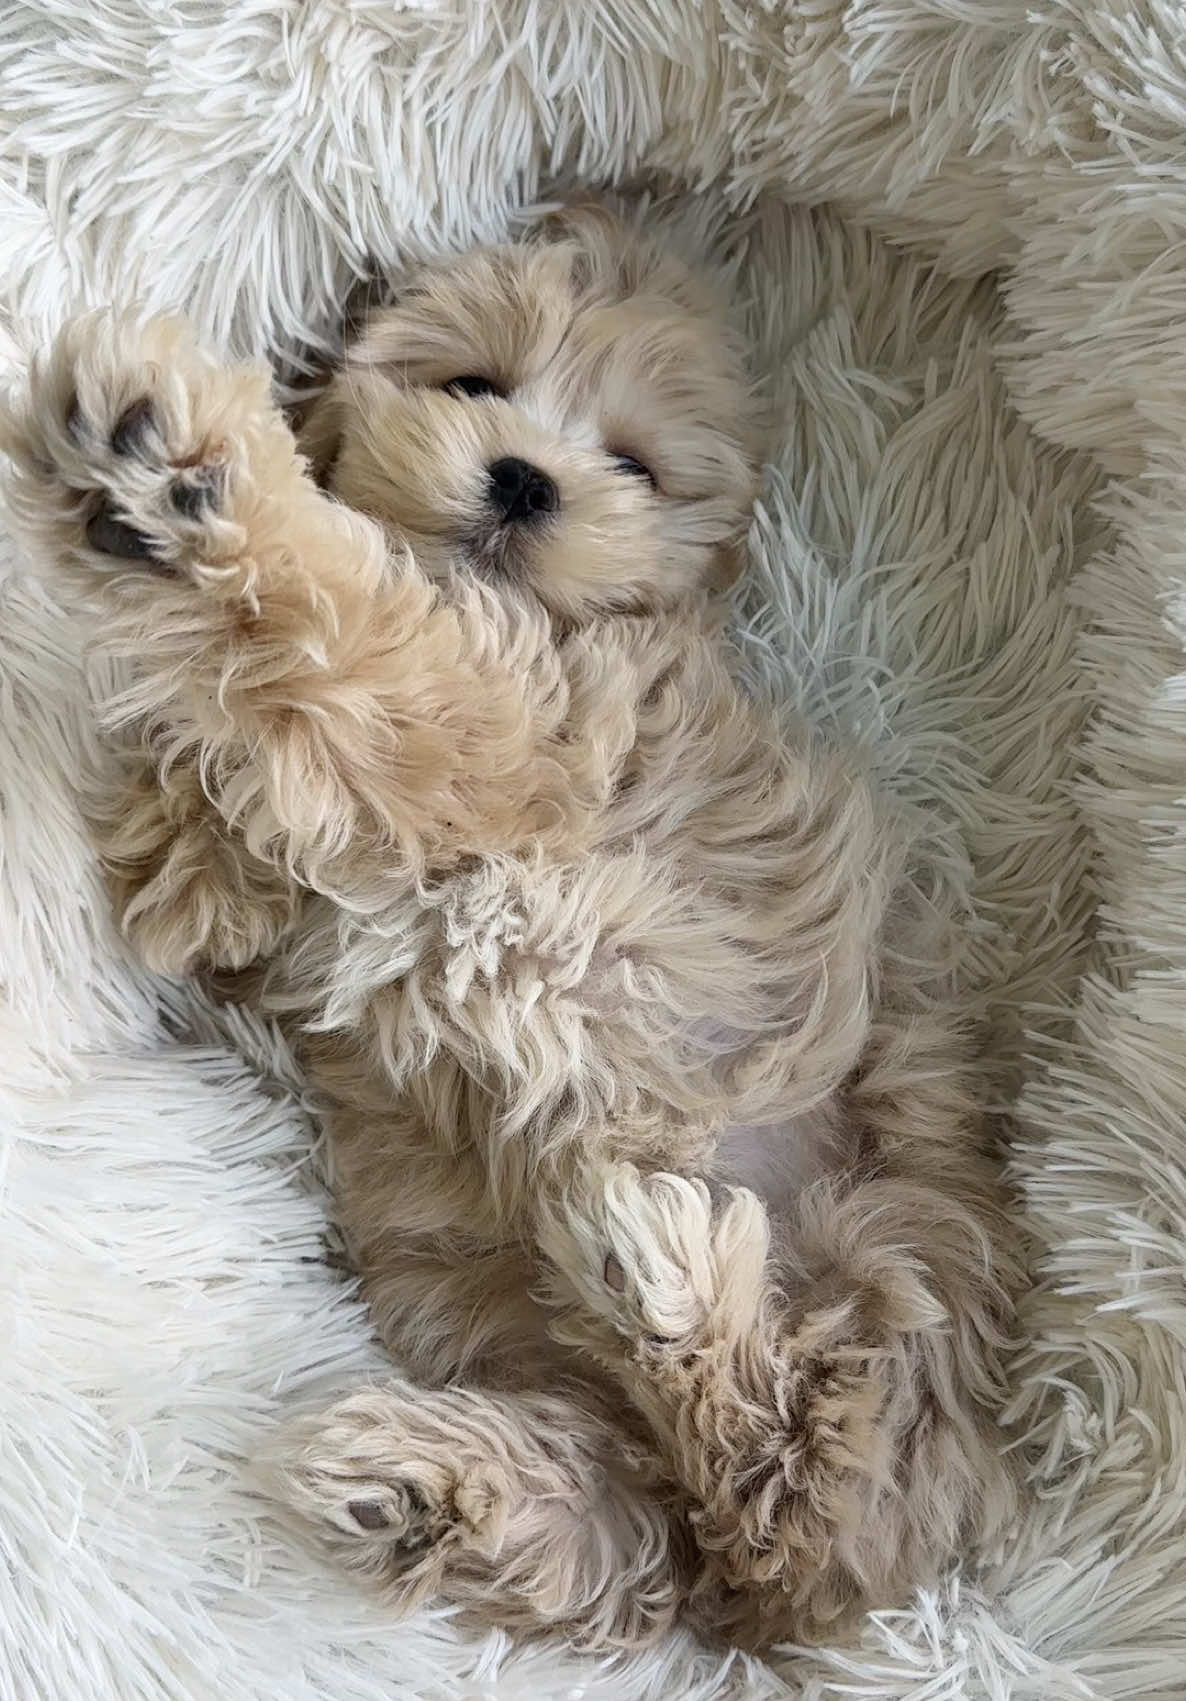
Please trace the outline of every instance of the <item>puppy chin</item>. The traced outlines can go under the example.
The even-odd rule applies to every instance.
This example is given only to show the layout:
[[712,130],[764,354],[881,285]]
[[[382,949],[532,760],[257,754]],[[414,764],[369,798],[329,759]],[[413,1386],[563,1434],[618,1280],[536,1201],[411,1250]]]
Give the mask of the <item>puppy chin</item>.
[[574,594],[574,587],[564,584],[564,577],[548,559],[560,546],[554,545],[551,552],[545,540],[523,536],[514,529],[499,527],[487,536],[468,540],[456,553],[454,570],[484,583],[501,598],[518,600],[539,605],[553,618],[565,622],[577,621],[591,612],[584,598]]
[[463,540],[458,552],[459,567],[500,588],[529,585],[534,577],[534,564],[533,556],[537,553],[517,529],[511,526],[496,525],[479,528]]
[[408,540],[420,567],[440,583],[469,579],[485,585],[501,599],[534,604],[562,625],[574,625],[612,614],[638,614],[664,600],[649,594],[654,576],[646,539],[631,539],[631,558],[638,574],[629,586],[603,570],[604,548],[561,520],[535,529],[496,527],[464,535],[456,543],[442,543],[441,539],[424,540],[423,552],[415,537]]

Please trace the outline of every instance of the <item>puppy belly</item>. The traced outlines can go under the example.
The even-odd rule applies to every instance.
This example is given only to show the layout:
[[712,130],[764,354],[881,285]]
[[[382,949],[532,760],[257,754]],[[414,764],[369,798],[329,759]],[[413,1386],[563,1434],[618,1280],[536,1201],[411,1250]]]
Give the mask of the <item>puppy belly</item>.
[[822,1178],[846,1167],[855,1155],[856,1139],[847,1124],[837,1095],[806,1112],[764,1125],[734,1124],[727,1126],[717,1146],[712,1167],[713,1180],[725,1185],[746,1187],[758,1195],[775,1217],[793,1215],[800,1192]]

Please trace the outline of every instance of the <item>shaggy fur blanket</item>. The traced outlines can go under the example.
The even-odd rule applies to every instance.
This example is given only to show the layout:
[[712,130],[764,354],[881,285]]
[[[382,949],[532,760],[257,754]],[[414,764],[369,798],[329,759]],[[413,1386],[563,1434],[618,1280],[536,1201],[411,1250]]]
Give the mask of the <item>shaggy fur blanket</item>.
[[1010,1115],[1017,1196],[1032,1238],[1032,1274],[1004,1423],[1034,1492],[1007,1546],[838,1647],[782,1651],[767,1666],[705,1654],[679,1638],[625,1666],[465,1639],[443,1613],[395,1626],[256,1499],[245,1463],[284,1414],[381,1365],[361,1307],[328,1262],[317,1132],[276,1036],[140,972],[113,935],[75,799],[100,755],[88,720],[85,633],[7,551],[0,572],[0,1693],[4,1701],[419,1701],[854,1696],[899,1701],[1182,1697],[1186,1691],[1186,31],[1169,0],[226,0],[10,0],[0,20],[0,291],[7,372],[70,310],[111,299],[187,308],[214,339],[288,360],[331,345],[348,287],[372,255],[395,272],[410,258],[505,234],[522,206],[570,183],[664,184],[655,212],[731,263],[778,423],[738,616],[754,677],[868,747],[884,782],[931,813],[937,857],[973,907],[962,971],[983,1018],[987,1090]]

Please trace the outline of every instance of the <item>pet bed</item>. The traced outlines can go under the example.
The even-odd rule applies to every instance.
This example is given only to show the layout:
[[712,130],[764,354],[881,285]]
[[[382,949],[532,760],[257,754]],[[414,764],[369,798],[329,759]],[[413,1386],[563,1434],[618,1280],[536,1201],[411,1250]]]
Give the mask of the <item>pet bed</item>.
[[507,233],[517,209],[559,184],[667,183],[653,216],[728,264],[770,387],[776,430],[738,615],[754,680],[867,746],[884,783],[929,813],[938,864],[971,905],[961,972],[987,1039],[986,1093],[1017,1106],[1013,1163],[1036,1279],[1021,1316],[1007,1428],[1034,1493],[1004,1548],[830,1649],[782,1650],[766,1664],[705,1653],[680,1636],[623,1664],[464,1638],[444,1611],[396,1626],[253,1497],[245,1464],[285,1413],[382,1364],[361,1307],[327,1261],[316,1130],[282,1045],[260,1026],[140,972],[113,935],[77,808],[78,787],[101,759],[86,711],[85,632],[4,553],[0,637],[0,1696],[5,1701],[418,1701],[687,1698],[1166,1698],[1186,1695],[1186,328],[1186,38],[1171,0],[613,0],[103,0],[10,0],[0,21],[0,279],[6,376],[67,312],[112,298],[188,308],[212,338],[239,351],[324,348],[368,255],[388,266]]

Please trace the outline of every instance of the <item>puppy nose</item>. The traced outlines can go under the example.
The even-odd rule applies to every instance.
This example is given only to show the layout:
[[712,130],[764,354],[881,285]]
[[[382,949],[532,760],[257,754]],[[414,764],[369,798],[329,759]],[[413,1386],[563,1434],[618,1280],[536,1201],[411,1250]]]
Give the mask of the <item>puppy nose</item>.
[[534,466],[520,458],[499,459],[488,468],[490,498],[504,519],[510,522],[530,520],[555,510],[559,504],[559,494],[554,481]]

